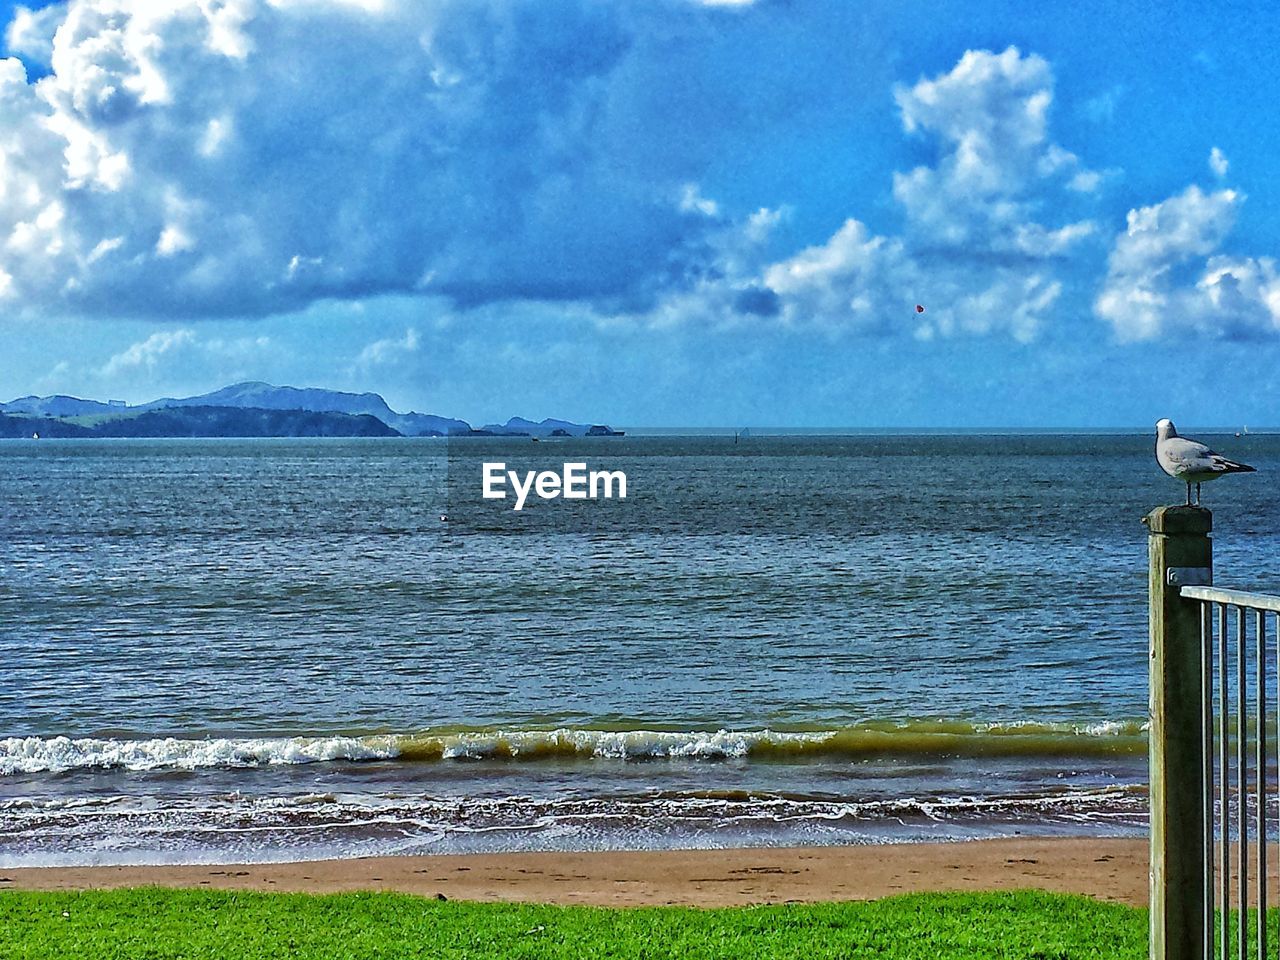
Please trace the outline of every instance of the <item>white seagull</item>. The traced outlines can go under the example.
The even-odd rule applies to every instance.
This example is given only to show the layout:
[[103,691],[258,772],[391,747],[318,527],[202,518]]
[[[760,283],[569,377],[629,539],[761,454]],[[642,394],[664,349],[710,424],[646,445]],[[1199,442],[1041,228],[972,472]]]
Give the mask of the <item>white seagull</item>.
[[1233,461],[1216,453],[1205,444],[1179,436],[1171,419],[1161,419],[1156,423],[1157,439],[1155,450],[1157,462],[1167,475],[1187,484],[1187,505],[1191,505],[1191,488],[1194,483],[1196,490],[1196,505],[1200,504],[1200,484],[1230,473],[1255,472],[1256,468],[1245,464]]

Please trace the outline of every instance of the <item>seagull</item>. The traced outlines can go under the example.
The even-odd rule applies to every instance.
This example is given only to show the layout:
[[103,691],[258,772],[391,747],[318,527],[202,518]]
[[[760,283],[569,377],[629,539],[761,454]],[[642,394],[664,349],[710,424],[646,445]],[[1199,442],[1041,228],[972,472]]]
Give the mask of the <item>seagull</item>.
[[1194,483],[1196,490],[1196,505],[1200,505],[1200,484],[1230,473],[1255,472],[1256,468],[1225,458],[1202,443],[1179,436],[1172,421],[1166,418],[1156,423],[1157,439],[1155,450],[1157,462],[1166,474],[1187,484],[1187,496],[1186,505],[1191,506],[1191,488]]

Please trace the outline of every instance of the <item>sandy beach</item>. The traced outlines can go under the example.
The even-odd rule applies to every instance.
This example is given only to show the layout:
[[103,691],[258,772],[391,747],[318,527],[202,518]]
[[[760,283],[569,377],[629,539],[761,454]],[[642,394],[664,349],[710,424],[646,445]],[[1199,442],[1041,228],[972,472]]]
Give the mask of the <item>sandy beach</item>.
[[1033,889],[1082,894],[1135,905],[1147,903],[1147,842],[1143,840],[1054,838],[828,847],[636,852],[562,852],[392,857],[268,864],[176,866],[33,868],[0,870],[0,890],[60,890],[150,885],[279,891],[324,892],[387,890],[473,901],[513,901],[620,906],[677,904],[703,906],[869,899],[916,891],[961,891]]

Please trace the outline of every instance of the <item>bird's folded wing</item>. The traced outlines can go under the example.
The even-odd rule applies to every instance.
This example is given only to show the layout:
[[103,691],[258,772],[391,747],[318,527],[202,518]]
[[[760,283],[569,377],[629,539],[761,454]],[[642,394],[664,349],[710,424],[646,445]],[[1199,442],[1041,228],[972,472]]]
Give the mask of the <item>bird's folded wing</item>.
[[1205,444],[1183,438],[1171,438],[1161,443],[1161,453],[1171,461],[1187,463],[1195,461],[1207,461],[1214,458],[1223,459]]
[[1234,461],[1220,455],[1213,454],[1210,458],[1212,465],[1212,469],[1221,472],[1256,472],[1256,468],[1245,464]]

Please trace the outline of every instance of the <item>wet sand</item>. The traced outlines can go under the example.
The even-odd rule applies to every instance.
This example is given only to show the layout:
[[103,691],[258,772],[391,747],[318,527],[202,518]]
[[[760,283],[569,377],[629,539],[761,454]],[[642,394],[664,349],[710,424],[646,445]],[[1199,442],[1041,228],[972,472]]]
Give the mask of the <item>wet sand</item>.
[[1143,906],[1147,900],[1148,842],[1130,839],[1021,839],[835,847],[629,852],[563,852],[387,857],[272,864],[0,869],[0,890],[67,890],[148,885],[326,893],[361,890],[388,890],[460,900],[632,906],[676,904],[704,906],[869,899],[916,891],[971,891],[1033,889],[1089,895],[1101,899]]

